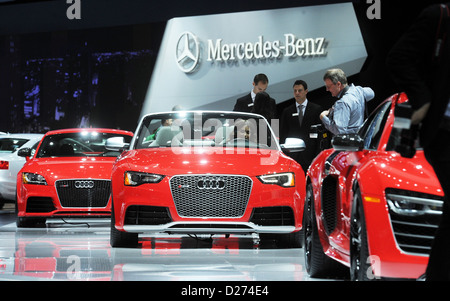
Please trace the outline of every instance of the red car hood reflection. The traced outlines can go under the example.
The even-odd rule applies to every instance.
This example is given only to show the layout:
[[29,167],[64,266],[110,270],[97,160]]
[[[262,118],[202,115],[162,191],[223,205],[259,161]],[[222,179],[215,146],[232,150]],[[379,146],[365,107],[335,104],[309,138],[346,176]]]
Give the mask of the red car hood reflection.
[[52,185],[56,180],[65,179],[81,179],[86,178],[109,179],[111,178],[111,174],[112,166],[116,158],[114,157],[76,157],[72,158],[68,157],[62,158],[46,158],[36,159],[28,163],[26,169],[28,171],[35,171],[46,178],[47,184]]
[[213,148],[198,149],[190,148],[160,148],[158,149],[145,149],[129,151],[125,156],[128,160],[130,170],[168,175],[185,174],[189,173],[196,174],[211,173],[212,170],[215,174],[245,174],[251,176],[259,175],[277,172],[285,172],[289,171],[291,161],[281,151],[263,149]]

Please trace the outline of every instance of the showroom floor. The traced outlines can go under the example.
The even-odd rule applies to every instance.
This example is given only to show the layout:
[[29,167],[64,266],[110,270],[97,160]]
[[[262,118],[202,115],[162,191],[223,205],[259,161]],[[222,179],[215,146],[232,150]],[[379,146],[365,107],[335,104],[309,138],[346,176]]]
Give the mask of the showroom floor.
[[99,280],[170,281],[174,280],[189,281],[297,281],[319,280],[309,278],[305,270],[303,249],[280,248],[272,241],[259,242],[258,236],[245,235],[226,238],[222,235],[218,236],[196,238],[185,235],[175,235],[161,234],[142,238],[142,246],[138,248],[111,248],[109,244],[109,219],[83,220],[49,220],[45,228],[16,228],[14,210],[12,204],[7,204],[0,212],[0,280]]

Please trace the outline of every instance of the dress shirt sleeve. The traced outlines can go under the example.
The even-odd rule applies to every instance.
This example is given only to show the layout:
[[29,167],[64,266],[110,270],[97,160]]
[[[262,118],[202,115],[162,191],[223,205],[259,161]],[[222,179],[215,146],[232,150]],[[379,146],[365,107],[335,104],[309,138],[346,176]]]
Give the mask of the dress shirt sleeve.
[[326,128],[335,135],[341,134],[342,133],[346,133],[349,124],[350,116],[351,109],[347,103],[339,101],[337,101],[334,105],[329,117],[325,116],[322,120],[323,123]]

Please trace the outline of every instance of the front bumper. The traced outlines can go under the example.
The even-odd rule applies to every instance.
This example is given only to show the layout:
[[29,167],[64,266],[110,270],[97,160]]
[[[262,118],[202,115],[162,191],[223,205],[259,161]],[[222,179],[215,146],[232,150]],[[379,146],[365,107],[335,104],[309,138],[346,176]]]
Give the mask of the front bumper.
[[204,222],[172,222],[162,225],[126,225],[122,228],[127,232],[138,233],[156,233],[161,232],[183,234],[237,234],[260,233],[269,233],[278,234],[291,233],[296,230],[295,226],[263,226],[257,225],[251,222],[210,222],[206,221]]
[[[102,196],[98,197],[93,191],[88,192],[88,188],[82,189],[84,194],[76,194],[70,191],[65,195],[53,185],[45,185],[21,184],[18,188],[17,208],[19,217],[44,217],[93,216],[106,217],[111,215],[111,200],[109,187],[102,188],[105,192]],[[104,180],[94,180],[97,181],[106,181]],[[97,199],[103,199],[100,201]]]
[[[263,184],[254,178],[252,188],[244,204],[239,204],[239,210],[229,210],[230,207],[236,208],[235,201],[230,201],[235,195],[231,192],[221,195],[213,193],[206,199],[200,193],[177,205],[167,179],[157,184],[146,184],[136,187],[113,186],[113,201],[115,221],[115,228],[120,231],[139,233],[153,233],[157,232],[180,233],[186,234],[191,233],[223,233],[227,234],[252,233],[290,233],[298,231],[302,228],[301,222],[303,214],[303,198],[297,188],[284,188],[274,185]],[[210,204],[206,208],[205,203]]]

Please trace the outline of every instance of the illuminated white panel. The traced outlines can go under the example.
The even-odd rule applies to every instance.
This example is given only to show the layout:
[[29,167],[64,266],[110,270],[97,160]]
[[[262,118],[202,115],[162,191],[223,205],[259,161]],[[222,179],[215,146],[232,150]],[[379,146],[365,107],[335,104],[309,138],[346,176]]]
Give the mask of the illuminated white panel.
[[177,18],[168,21],[141,115],[153,112],[170,111],[176,104],[186,109],[201,109],[232,110],[237,98],[250,92],[254,75],[260,73],[265,73],[269,78],[269,87],[267,91],[278,103],[292,98],[292,84],[297,79],[303,79],[308,83],[310,91],[323,86],[323,75],[327,69],[335,67],[342,68],[348,76],[359,73],[365,61],[367,54],[352,3],[338,4],[271,10]]

